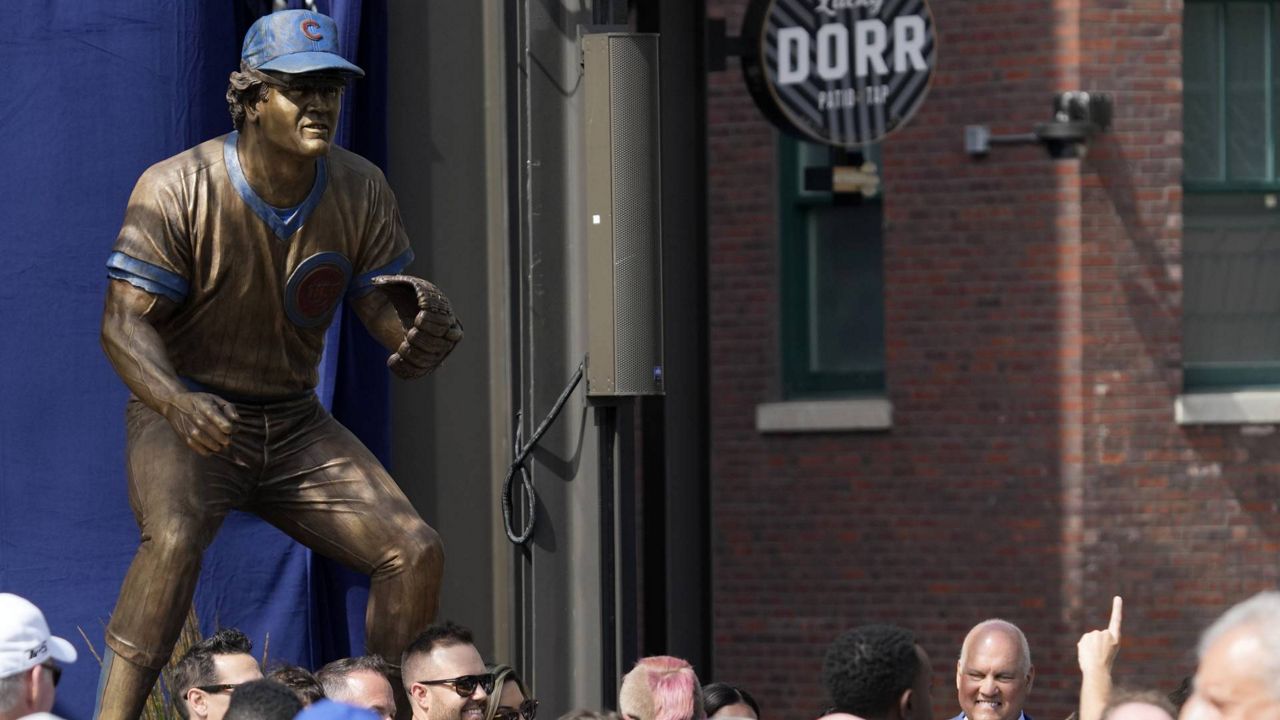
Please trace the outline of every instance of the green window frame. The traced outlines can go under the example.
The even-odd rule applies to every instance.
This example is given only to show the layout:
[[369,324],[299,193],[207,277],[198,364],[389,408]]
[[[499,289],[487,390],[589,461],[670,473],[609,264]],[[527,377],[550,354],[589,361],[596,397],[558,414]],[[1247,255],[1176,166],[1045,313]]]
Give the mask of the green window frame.
[[1184,165],[1183,177],[1184,389],[1194,391],[1280,387],[1280,235],[1280,210],[1276,208],[1280,181],[1280,0],[1185,0],[1183,21]]
[[[858,164],[862,159],[855,154],[781,135],[778,144],[780,235],[781,348],[783,392],[788,399],[885,394],[883,271],[883,206],[879,195],[871,198],[806,188],[805,173],[821,175],[823,166]],[[874,150],[865,158],[879,164]]]
[[1186,0],[1184,7],[1183,40],[1184,127],[1184,190],[1191,192],[1280,191],[1280,110],[1276,104],[1280,99],[1280,0]]

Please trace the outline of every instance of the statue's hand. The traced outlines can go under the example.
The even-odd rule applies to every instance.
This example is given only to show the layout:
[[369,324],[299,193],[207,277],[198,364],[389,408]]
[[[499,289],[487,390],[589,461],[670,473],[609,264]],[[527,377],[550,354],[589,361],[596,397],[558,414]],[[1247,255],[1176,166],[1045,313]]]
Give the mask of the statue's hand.
[[233,405],[220,397],[207,393],[189,392],[176,395],[169,399],[164,414],[167,421],[192,450],[205,457],[221,451],[230,445],[232,435],[235,431],[235,423],[240,419]]
[[439,367],[464,335],[461,324],[453,314],[447,297],[433,284],[423,279],[407,275],[388,275],[373,278],[373,283],[386,294],[391,301],[405,329],[405,337],[397,349],[388,359],[388,367],[401,378],[410,379],[427,374]]

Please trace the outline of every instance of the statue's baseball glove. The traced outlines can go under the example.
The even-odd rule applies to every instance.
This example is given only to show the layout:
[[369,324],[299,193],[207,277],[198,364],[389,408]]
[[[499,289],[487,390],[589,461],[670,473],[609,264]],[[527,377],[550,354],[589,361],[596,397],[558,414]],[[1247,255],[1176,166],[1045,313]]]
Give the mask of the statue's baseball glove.
[[385,294],[393,304],[406,332],[403,342],[387,361],[388,367],[401,378],[410,379],[427,374],[439,367],[463,336],[462,326],[452,312],[449,300],[433,283],[411,275],[383,275],[372,278],[372,283]]

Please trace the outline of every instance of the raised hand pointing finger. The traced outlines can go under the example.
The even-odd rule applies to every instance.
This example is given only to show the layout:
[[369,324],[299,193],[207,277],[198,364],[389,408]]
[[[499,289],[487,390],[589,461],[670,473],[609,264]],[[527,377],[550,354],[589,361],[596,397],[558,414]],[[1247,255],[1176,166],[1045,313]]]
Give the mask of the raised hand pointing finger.
[[1121,629],[1123,610],[1123,601],[1122,597],[1117,595],[1113,599],[1112,609],[1108,629],[1118,644],[1121,636]]

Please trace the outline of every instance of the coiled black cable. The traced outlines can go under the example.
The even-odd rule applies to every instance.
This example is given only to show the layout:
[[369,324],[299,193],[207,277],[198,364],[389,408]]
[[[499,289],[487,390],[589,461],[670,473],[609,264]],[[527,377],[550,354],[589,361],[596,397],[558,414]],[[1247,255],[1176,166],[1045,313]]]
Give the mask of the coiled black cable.
[[[530,539],[533,533],[536,515],[536,497],[534,485],[525,462],[529,454],[559,414],[570,395],[582,379],[585,369],[585,358],[577,368],[573,376],[558,398],[548,414],[534,432],[528,443],[523,445],[521,439],[523,422],[522,413],[517,413],[517,418],[513,448],[514,458],[504,481],[501,497],[501,502],[504,521],[504,529],[509,540],[516,545],[522,545]],[[523,528],[518,534],[512,527],[512,500],[513,480],[518,470],[526,500],[526,520]]]

